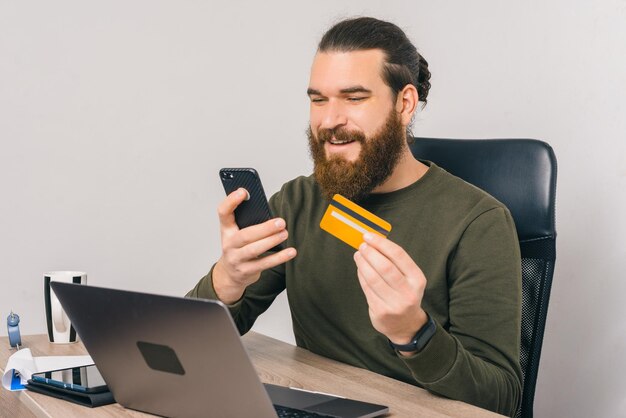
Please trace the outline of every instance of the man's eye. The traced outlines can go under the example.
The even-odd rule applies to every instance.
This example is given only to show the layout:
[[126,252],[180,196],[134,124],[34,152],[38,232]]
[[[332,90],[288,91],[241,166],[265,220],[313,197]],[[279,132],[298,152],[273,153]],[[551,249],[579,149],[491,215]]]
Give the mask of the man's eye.
[[311,98],[311,102],[314,103],[321,103],[325,101],[325,99],[323,98]]
[[353,102],[357,102],[362,101],[366,99],[366,97],[348,97],[348,101]]

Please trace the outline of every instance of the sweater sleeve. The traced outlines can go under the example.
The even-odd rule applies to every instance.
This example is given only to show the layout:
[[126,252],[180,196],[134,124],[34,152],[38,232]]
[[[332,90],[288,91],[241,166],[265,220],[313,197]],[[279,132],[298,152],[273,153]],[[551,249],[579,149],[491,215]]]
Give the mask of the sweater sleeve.
[[521,369],[519,364],[521,315],[521,261],[515,227],[510,213],[505,208],[495,208],[478,215],[464,231],[455,251],[451,255],[448,262],[449,282],[449,323],[444,327],[438,323],[436,333],[422,351],[408,357],[401,357],[418,383],[426,389],[444,396],[463,401],[510,416],[515,413],[521,397]]
[[[251,329],[257,317],[267,310],[277,296],[285,289],[285,283],[284,274],[281,274],[280,269],[271,269],[263,272],[257,282],[247,287],[242,298],[238,301],[228,307],[241,336]],[[215,300],[219,300],[213,286],[212,279],[213,266],[208,274],[201,279],[195,287],[186,294],[186,297],[210,299]]]
[[[285,288],[285,264],[263,271],[258,281],[248,286],[245,290],[241,299],[228,307],[241,336],[251,329],[258,316],[267,310],[274,300]],[[214,264],[209,273],[200,280],[195,287],[186,294],[186,297],[200,298],[216,300],[219,300],[214,288],[212,274],[215,266]],[[270,206],[273,212],[276,213],[276,202],[279,198],[279,193],[270,199]]]

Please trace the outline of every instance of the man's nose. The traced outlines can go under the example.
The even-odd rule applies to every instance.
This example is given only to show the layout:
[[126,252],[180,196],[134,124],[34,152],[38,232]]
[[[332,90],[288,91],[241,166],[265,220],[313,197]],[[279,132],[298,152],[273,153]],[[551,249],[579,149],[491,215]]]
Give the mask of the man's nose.
[[334,129],[342,127],[347,124],[347,118],[345,110],[341,104],[331,99],[324,107],[324,113],[321,120],[321,124],[320,128],[325,129]]

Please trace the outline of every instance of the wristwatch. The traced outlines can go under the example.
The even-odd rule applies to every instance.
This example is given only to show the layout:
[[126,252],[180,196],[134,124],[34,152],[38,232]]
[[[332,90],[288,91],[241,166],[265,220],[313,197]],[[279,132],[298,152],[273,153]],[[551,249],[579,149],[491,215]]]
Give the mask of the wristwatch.
[[436,325],[433,319],[428,315],[427,323],[422,326],[417,332],[410,342],[406,344],[398,344],[391,342],[393,341],[388,340],[390,346],[394,349],[398,351],[407,352],[418,352],[422,350],[430,340],[436,331]]
[[11,347],[15,347],[19,348],[22,344],[21,339],[19,328],[19,322],[20,320],[18,315],[12,312],[7,318],[7,324],[8,334],[9,340]]

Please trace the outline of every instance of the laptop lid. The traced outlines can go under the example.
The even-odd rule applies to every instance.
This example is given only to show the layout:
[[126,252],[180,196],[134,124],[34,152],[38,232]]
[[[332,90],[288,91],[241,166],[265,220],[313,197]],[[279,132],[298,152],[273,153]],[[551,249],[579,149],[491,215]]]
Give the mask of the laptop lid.
[[360,418],[375,417],[388,412],[388,407],[359,401],[272,385],[263,386],[246,352],[228,309],[219,301],[164,296],[53,281],[51,286],[118,403],[128,408],[165,416],[215,417],[277,417],[273,404],[344,418]]
[[249,417],[276,418],[275,410],[247,355],[228,310],[218,301],[178,298],[57,282],[52,282],[51,286],[118,403],[128,408],[165,416],[206,417]]

